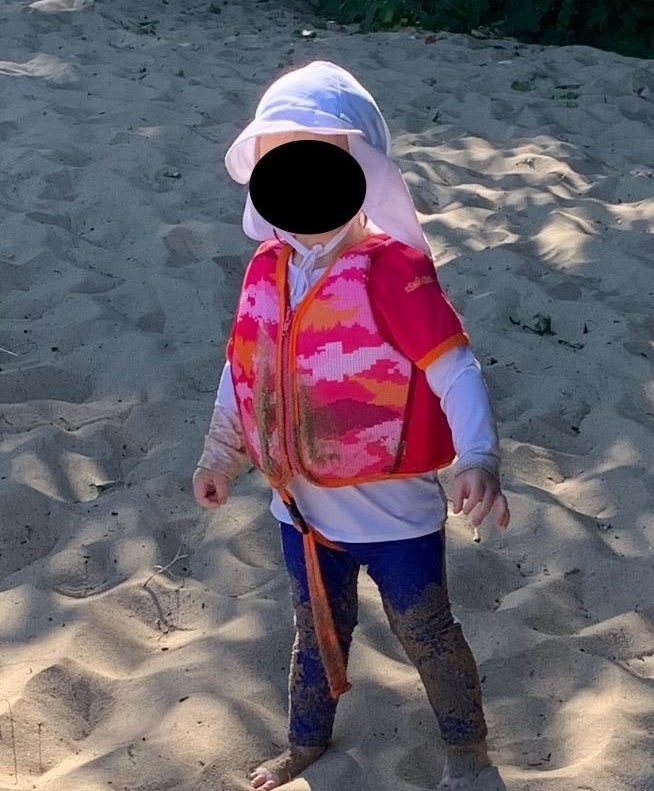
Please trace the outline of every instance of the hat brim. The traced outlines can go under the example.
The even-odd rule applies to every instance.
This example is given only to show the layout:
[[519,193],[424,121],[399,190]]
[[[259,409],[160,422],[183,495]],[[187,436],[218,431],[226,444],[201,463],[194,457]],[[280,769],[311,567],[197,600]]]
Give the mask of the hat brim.
[[261,119],[255,119],[242,131],[228,150],[225,156],[225,165],[230,176],[238,183],[247,184],[256,163],[255,141],[260,135],[290,132],[308,132],[321,135],[342,135],[362,137],[363,131],[350,128],[344,123],[342,127],[337,125],[329,126],[315,126],[289,120],[282,120],[268,121]]

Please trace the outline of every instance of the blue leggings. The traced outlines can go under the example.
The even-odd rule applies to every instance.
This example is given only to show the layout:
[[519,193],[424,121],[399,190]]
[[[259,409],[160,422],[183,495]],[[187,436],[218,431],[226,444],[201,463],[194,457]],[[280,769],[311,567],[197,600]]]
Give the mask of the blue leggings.
[[[357,617],[357,579],[360,566],[367,566],[367,572],[379,589],[383,606],[391,628],[421,677],[445,742],[453,746],[465,746],[483,741],[486,733],[477,668],[460,626],[453,618],[446,586],[444,532],[440,531],[419,538],[375,543],[340,543],[341,552],[318,545],[320,564],[343,654],[347,658]],[[331,698],[314,633],[301,533],[292,526],[281,523],[283,553],[290,578],[295,617],[296,635],[292,653],[289,686],[289,740],[292,745],[323,746],[330,741],[337,703]]]

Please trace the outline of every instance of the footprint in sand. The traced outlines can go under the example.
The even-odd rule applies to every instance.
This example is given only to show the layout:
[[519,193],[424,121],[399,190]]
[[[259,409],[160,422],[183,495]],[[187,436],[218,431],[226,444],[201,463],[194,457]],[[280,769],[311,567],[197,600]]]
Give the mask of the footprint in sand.
[[12,733],[13,738],[0,738],[0,775],[13,773],[15,755],[19,776],[37,776],[45,773],[79,752],[79,742],[87,738],[102,722],[109,712],[113,698],[109,682],[71,661],[52,665],[31,678],[26,684],[20,697],[12,706],[11,717],[7,708],[0,706],[0,728],[3,735]]
[[45,576],[45,583],[54,591],[64,596],[74,598],[85,598],[99,593],[123,581],[127,576],[113,560],[112,544],[106,541],[98,541],[80,547],[68,548],[56,554],[49,559]]
[[590,616],[583,603],[582,597],[583,573],[580,569],[575,568],[561,575],[555,575],[536,581],[531,581],[526,585],[505,595],[501,600],[498,610],[513,609],[520,614],[521,620],[528,626],[538,632],[551,635],[572,635],[589,624]]
[[195,263],[201,259],[205,253],[203,240],[200,237],[192,228],[184,225],[179,225],[172,228],[164,235],[163,240],[165,245],[169,252],[169,256],[166,265],[176,267]]

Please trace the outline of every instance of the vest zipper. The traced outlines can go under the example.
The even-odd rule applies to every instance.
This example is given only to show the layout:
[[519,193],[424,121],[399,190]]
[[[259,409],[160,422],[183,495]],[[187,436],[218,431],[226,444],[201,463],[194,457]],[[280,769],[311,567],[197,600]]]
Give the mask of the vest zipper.
[[300,448],[296,446],[294,432],[299,420],[299,407],[294,386],[298,377],[294,367],[296,351],[297,327],[303,315],[307,310],[312,299],[336,264],[353,248],[366,243],[362,249],[367,251],[370,239],[366,239],[343,250],[330,266],[326,267],[314,284],[309,287],[294,310],[290,308],[287,286],[289,251],[281,267],[279,260],[276,274],[278,293],[284,313],[277,361],[278,367],[280,392],[282,404],[278,414],[281,421],[284,443],[284,455],[291,476],[299,474],[316,483],[305,468],[301,457]]
[[292,458],[293,438],[292,434],[290,414],[292,410],[292,386],[290,382],[289,359],[288,352],[290,331],[293,319],[292,311],[286,305],[279,346],[278,367],[280,402],[278,413],[278,417],[288,478],[292,477],[294,473],[294,466]]
[[286,376],[288,399],[284,398],[287,433],[286,434],[286,454],[289,461],[290,470],[293,475],[301,475],[306,479],[314,483],[318,483],[310,474],[304,463],[301,452],[300,441],[296,441],[296,431],[299,432],[300,410],[297,395],[297,371],[296,367],[297,355],[297,338],[298,328],[302,318],[309,308],[314,296],[318,291],[341,256],[329,266],[325,268],[314,284],[309,287],[293,311],[287,311],[287,317],[291,319],[284,326],[283,340],[285,348],[284,353],[284,364]]

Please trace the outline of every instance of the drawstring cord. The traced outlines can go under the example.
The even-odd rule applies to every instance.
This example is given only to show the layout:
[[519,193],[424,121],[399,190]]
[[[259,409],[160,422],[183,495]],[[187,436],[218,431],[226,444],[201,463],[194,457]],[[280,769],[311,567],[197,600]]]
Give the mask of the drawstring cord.
[[295,276],[291,282],[290,302],[292,306],[296,305],[309,288],[311,284],[309,278],[317,262],[337,247],[347,235],[357,217],[354,217],[333,237],[325,244],[316,244],[309,248],[303,245],[291,234],[280,229],[275,229],[275,236],[281,241],[288,243],[301,257],[300,264],[288,263],[295,268]]

